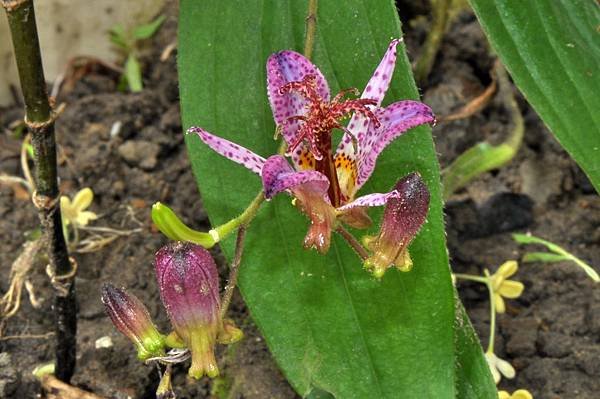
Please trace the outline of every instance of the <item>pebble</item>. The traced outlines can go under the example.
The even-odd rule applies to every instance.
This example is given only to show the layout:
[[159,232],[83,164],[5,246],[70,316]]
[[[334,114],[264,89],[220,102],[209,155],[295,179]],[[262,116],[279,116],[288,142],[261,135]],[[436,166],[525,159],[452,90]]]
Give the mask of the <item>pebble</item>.
[[151,170],[155,168],[157,164],[157,158],[160,151],[160,146],[155,143],[139,140],[129,140],[119,146],[118,151],[119,155],[128,163],[133,166],[137,166],[145,170]]

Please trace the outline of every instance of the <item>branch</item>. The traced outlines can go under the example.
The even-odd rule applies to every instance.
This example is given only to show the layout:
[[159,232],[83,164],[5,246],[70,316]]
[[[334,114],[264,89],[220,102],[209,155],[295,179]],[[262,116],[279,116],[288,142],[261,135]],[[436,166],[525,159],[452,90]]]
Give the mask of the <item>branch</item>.
[[76,306],[74,286],[74,276],[63,235],[60,208],[58,201],[59,194],[57,176],[56,147],[54,132],[55,115],[52,110],[47,94],[38,37],[33,0],[6,0],[1,3],[5,8],[11,33],[21,86],[26,108],[25,122],[31,135],[31,141],[34,151],[34,162],[36,190],[33,194],[33,201],[38,210],[39,217],[45,236],[45,243],[55,288],[55,301],[54,305],[57,342],[56,349],[56,376],[67,383],[73,374],[75,363]]

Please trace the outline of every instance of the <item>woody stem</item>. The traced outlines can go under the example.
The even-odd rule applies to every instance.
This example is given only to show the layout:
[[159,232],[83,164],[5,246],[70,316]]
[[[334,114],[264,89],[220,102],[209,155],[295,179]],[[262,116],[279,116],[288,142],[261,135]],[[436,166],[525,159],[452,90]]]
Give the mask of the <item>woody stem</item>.
[[53,283],[55,290],[54,309],[56,337],[56,377],[68,383],[74,371],[76,356],[76,329],[77,325],[74,275],[63,233],[60,208],[58,201],[59,192],[57,174],[56,149],[54,130],[55,117],[47,94],[34,9],[33,0],[6,1],[2,2],[7,14],[23,96],[26,107],[26,124],[31,135],[31,141],[34,152],[33,156],[35,171],[35,190],[32,198],[38,210],[41,225],[45,235],[46,250],[53,273]]

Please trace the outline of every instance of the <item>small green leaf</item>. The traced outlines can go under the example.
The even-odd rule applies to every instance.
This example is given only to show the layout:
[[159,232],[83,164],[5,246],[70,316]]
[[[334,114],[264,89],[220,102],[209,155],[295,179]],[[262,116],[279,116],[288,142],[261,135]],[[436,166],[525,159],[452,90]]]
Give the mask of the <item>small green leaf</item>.
[[111,42],[118,47],[122,49],[128,51],[129,47],[127,35],[122,25],[117,25],[109,30],[109,37]]
[[600,18],[600,8],[594,0],[538,0],[526,1],[504,0],[469,0],[489,40],[518,87],[557,139],[587,174],[596,190],[600,191],[600,74],[600,34],[598,30]]
[[502,98],[511,116],[513,126],[511,132],[503,143],[495,146],[485,142],[478,143],[464,152],[442,171],[443,193],[444,199],[448,199],[452,194],[479,175],[502,166],[514,158],[522,142],[524,134],[524,121],[513,95],[509,79],[503,67],[498,62],[494,68],[498,83],[498,96]]
[[[569,260],[573,262],[578,266],[583,269],[594,282],[600,282],[600,277],[593,267],[589,265],[577,257],[568,252],[558,245],[538,237],[516,233],[513,235],[513,239],[520,244],[537,244],[545,246],[549,250],[554,253],[565,258],[565,260]],[[528,258],[526,254],[524,258]],[[541,254],[536,252],[535,254]]]
[[474,178],[486,172],[500,167],[512,159],[515,153],[514,149],[505,144],[494,146],[486,142],[481,142],[468,149],[452,162],[443,172],[443,195],[445,199],[449,198],[452,194],[464,186]]
[[139,26],[134,30],[133,35],[137,40],[142,40],[147,39],[151,37],[155,34],[162,24],[167,16],[161,15],[151,22],[147,24]]
[[568,256],[550,253],[548,252],[530,252],[526,253],[522,259],[522,262],[528,263],[533,262],[537,262],[550,263],[563,261],[571,259]]
[[143,88],[141,67],[135,55],[130,53],[126,60],[125,67],[125,76],[127,80],[129,88],[133,92],[140,92]]

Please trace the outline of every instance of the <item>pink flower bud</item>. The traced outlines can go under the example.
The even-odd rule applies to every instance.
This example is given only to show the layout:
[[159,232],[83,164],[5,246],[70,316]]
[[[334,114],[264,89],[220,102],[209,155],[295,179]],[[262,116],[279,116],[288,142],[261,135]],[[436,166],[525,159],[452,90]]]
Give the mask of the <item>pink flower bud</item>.
[[369,240],[366,245],[373,251],[373,255],[366,260],[364,266],[378,278],[382,277],[387,269],[394,266],[403,271],[411,270],[412,264],[407,247],[420,229],[426,218],[428,210],[430,196],[427,187],[418,173],[412,173],[398,181],[394,189],[398,192],[399,196],[395,198],[390,198],[385,207],[379,235]]
[[156,329],[146,308],[137,297],[126,292],[125,290],[117,288],[107,282],[103,285],[101,299],[105,306],[106,311],[116,328],[134,343],[138,351],[138,356],[142,361],[150,357],[164,355],[164,338]]
[[172,324],[177,334],[191,351],[192,361],[188,374],[196,379],[200,378],[205,374],[213,378],[219,373],[213,350],[221,326],[220,311],[219,284],[218,274],[215,262],[208,251],[200,246],[189,243],[175,242],[161,248],[156,255],[156,275],[162,300]]

